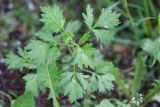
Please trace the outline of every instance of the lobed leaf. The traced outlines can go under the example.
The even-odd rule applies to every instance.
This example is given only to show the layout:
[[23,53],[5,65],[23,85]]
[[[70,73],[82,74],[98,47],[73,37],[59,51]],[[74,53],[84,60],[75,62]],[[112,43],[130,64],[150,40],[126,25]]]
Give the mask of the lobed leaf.
[[26,51],[27,49],[27,54],[29,59],[32,59],[35,63],[39,65],[40,64],[44,64],[45,62],[49,47],[50,46],[46,43],[44,43],[38,40],[32,40],[25,48]]
[[93,30],[93,32],[94,32],[97,39],[98,40],[104,44],[110,43],[113,39],[114,41],[114,32],[113,32],[109,30],[95,30],[97,29]]
[[11,53],[9,54],[8,54],[6,59],[5,60],[6,65],[7,64],[9,69],[22,69],[23,67],[23,65],[25,62],[23,58],[12,53]]
[[103,27],[109,29],[111,29],[118,25],[120,22],[119,23],[119,18],[120,14],[119,13],[113,12],[111,8],[105,8],[107,9],[103,9],[99,17],[95,26],[96,27]]
[[60,10],[60,8],[56,5],[52,6],[45,6],[41,7],[41,11],[44,13],[41,15],[42,17],[41,21],[45,24],[45,28],[46,27],[54,32],[58,32],[62,30],[64,27],[65,19],[64,21],[62,10]]
[[89,6],[91,5],[87,5],[86,12],[86,14],[82,13],[84,14],[82,14],[85,20],[86,21],[84,21],[86,25],[87,25],[89,29],[91,29],[93,24],[93,18],[94,20],[93,15],[93,9]]
[[39,85],[37,79],[37,75],[35,74],[28,74],[24,77],[23,78],[26,82],[25,88],[25,92],[33,92],[31,93],[35,96],[37,96],[39,92],[38,93],[39,90],[38,89]]
[[84,68],[83,67],[83,66],[87,68],[89,67],[93,69],[94,69],[94,67],[91,57],[89,55],[89,51],[85,50],[85,48],[80,48],[78,45],[76,48],[75,54],[74,52],[75,57],[73,61],[74,64],[77,64],[80,69]]
[[67,95],[69,95],[69,100],[72,102],[76,101],[78,99],[83,98],[84,91],[80,84],[77,82],[75,78],[71,78],[73,79],[66,85],[64,94]]
[[81,25],[82,24],[78,21],[69,21],[66,26],[65,29],[65,31],[70,32],[74,32],[74,33],[78,31],[80,29]]

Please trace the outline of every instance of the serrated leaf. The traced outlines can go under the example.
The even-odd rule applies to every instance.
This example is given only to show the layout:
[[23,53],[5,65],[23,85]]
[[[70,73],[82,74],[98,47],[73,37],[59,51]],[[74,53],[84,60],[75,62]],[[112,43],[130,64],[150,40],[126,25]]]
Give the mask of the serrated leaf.
[[89,74],[88,76],[86,75],[81,74],[83,73],[76,73],[77,78],[80,84],[82,85],[84,90],[88,90],[89,86],[88,88],[89,84],[87,80],[88,77],[89,79]]
[[49,66],[44,65],[40,65],[42,66],[39,66],[37,71],[39,72],[37,74],[39,83],[41,84],[40,87],[41,90],[45,88],[49,88],[50,90],[48,98],[49,98],[53,99],[54,103],[54,106],[56,107],[60,107],[60,106],[57,101],[56,96],[56,94],[54,90],[54,84],[55,86],[54,78],[55,80],[54,75],[59,76],[57,75],[56,74],[57,70],[56,72],[54,68],[54,70],[49,67],[52,66],[57,67],[54,65],[49,65],[51,66],[47,65]]
[[89,67],[93,69],[94,69],[94,66],[92,60],[89,56],[89,52],[88,54],[89,51],[85,51],[87,50],[84,48],[80,48],[78,45],[74,54],[75,56],[73,63],[78,65],[78,66],[81,70],[83,67],[83,66],[87,68]]
[[93,9],[89,6],[91,5],[87,5],[86,12],[86,14],[82,14],[85,20],[86,21],[84,21],[86,25],[87,25],[89,29],[91,29],[93,24]]
[[112,82],[114,81],[114,76],[113,75],[108,73],[108,74],[97,76],[98,80],[98,85],[97,83],[98,87],[98,90],[103,93],[106,93],[104,92],[108,91],[112,90],[114,86]]
[[52,32],[45,30],[41,30],[38,32],[34,34],[40,39],[47,42],[55,42],[55,41],[52,35]]
[[109,30],[95,30],[97,29],[93,30],[93,32],[94,32],[97,39],[98,40],[104,44],[107,44],[111,42],[114,38],[114,32]]
[[13,107],[35,107],[35,103],[34,98],[32,94],[33,93],[27,92],[29,93],[26,93],[17,98],[14,102],[12,106]]
[[71,82],[66,85],[64,94],[67,95],[69,95],[69,100],[72,102],[76,101],[78,99],[83,98],[84,91],[82,87],[80,85],[76,80],[75,78],[71,78],[73,79],[70,81]]
[[92,93],[93,92],[97,91],[98,87],[97,88],[98,83],[97,79],[95,75],[92,75],[90,79],[89,80],[89,89]]
[[71,72],[66,72],[62,74],[61,75],[61,81],[59,82],[59,86],[63,86],[62,87],[71,81],[72,77],[73,77],[73,73]]
[[95,64],[96,68],[96,71],[95,72],[99,74],[103,74],[110,73],[110,71],[112,71],[114,67],[112,63],[107,61],[104,61],[102,58],[100,62],[99,60],[99,62]]
[[59,85],[60,87],[64,87],[63,90],[64,90],[64,94],[68,96],[70,101],[73,102],[77,100],[78,99],[80,99],[84,96],[82,95],[86,92],[83,90],[87,89],[88,85],[87,83],[88,83],[83,74],[79,73],[70,72],[66,72],[62,74],[61,77],[61,82],[60,80]]
[[95,26],[96,27],[103,27],[108,29],[112,29],[113,28],[119,24],[119,19],[118,19],[120,15],[119,13],[115,12],[113,12],[111,8],[105,8],[107,9],[103,9],[100,16],[99,17],[97,22]]
[[70,32],[76,32],[80,29],[81,25],[82,24],[78,21],[69,21],[66,26],[65,31]]
[[37,40],[32,40],[25,48],[26,51],[27,49],[28,58],[29,58],[35,61],[35,63],[40,64],[44,64],[46,60],[46,58],[48,51],[49,47],[48,44],[42,42]]
[[5,60],[6,65],[7,64],[9,69],[22,69],[23,67],[24,62],[25,63],[24,59],[19,56],[16,55],[12,53],[11,53],[6,56],[7,58]]
[[62,30],[64,26],[65,20],[64,21],[62,10],[59,10],[61,9],[57,6],[56,5],[52,6],[47,6],[41,7],[41,11],[44,13],[41,15],[42,17],[41,21],[44,23],[47,28],[55,32],[58,32]]
[[56,59],[57,61],[58,59],[61,55],[61,53],[57,47],[55,46],[51,47],[48,51],[47,56],[46,63],[49,64],[55,63]]
[[115,107],[109,100],[105,99],[101,101],[100,104],[96,105],[96,107]]
[[37,96],[39,92],[38,91],[38,87],[39,85],[37,79],[37,75],[35,74],[29,74],[24,77],[22,78],[26,81],[25,90],[27,92],[33,92],[31,93],[35,96]]
[[44,90],[46,87],[49,88],[49,82],[48,75],[46,69],[47,68],[43,66],[39,66],[41,67],[38,67],[37,72],[37,80],[39,84],[42,84],[39,86],[40,90]]

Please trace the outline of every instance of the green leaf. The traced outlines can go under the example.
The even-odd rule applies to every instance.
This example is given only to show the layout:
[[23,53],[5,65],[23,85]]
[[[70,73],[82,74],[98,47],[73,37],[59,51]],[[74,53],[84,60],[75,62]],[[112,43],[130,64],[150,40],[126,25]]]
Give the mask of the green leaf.
[[87,25],[89,29],[91,29],[93,24],[93,10],[90,6],[89,4],[86,9],[86,14],[82,14],[85,20],[86,21],[84,21],[86,25]]
[[26,51],[27,49],[28,58],[32,59],[35,63],[40,64],[44,64],[46,60],[46,58],[48,51],[49,47],[48,44],[42,42],[37,40],[34,40],[30,41],[30,42],[25,48]]
[[149,53],[150,54],[152,54],[154,52],[155,46],[155,42],[149,39],[145,39],[143,42],[142,47],[142,49]]
[[93,32],[94,32],[97,39],[98,40],[104,44],[110,43],[114,38],[114,32],[113,32],[109,30],[95,30],[97,29],[93,30]]
[[71,32],[65,32],[63,36],[64,42],[64,43],[68,44],[73,41],[74,34]]
[[111,29],[118,25],[120,23],[118,17],[119,19],[120,14],[116,12],[113,12],[111,8],[105,8],[107,9],[103,9],[100,16],[99,17],[97,22],[95,26],[96,27],[103,27],[109,29]]
[[112,71],[114,67],[112,63],[108,61],[103,61],[105,60],[101,59],[102,60],[97,63],[95,61],[96,65],[95,63],[96,69],[96,71],[95,72],[99,74],[103,74],[110,73],[110,71]]
[[7,58],[5,60],[6,65],[7,64],[9,69],[22,69],[23,67],[23,65],[25,62],[23,58],[12,53],[11,53],[6,56]]
[[66,26],[65,31],[70,32],[75,32],[75,33],[80,29],[81,25],[82,24],[78,21],[71,21],[69,22],[68,22]]
[[49,81],[48,76],[46,68],[47,70],[47,68],[43,66],[39,66],[37,69],[37,80],[39,84],[42,84],[39,86],[40,90],[44,90],[46,87],[49,88]]
[[160,60],[160,50],[159,52],[160,48],[160,38],[158,38],[153,41],[149,39],[144,40],[143,44],[142,45],[142,49],[147,52],[152,56],[154,57],[154,59],[153,64],[154,64],[156,60]]
[[41,64],[50,64],[55,63],[55,61],[59,58],[61,54],[58,48],[56,47],[58,46],[53,46],[48,43],[48,44],[44,42],[37,40],[32,40],[25,48],[25,49],[27,53],[27,58],[31,60],[38,66]]
[[108,91],[112,90],[114,86],[112,82],[113,82],[115,78],[114,77],[113,75],[108,73],[108,74],[98,76],[97,79],[98,77],[98,85],[97,83],[98,87],[98,90],[103,93],[107,91]]
[[56,5],[52,6],[45,6],[41,7],[41,11],[44,13],[41,15],[42,17],[41,21],[46,25],[44,26],[51,30],[55,32],[58,32],[62,30],[64,26],[65,20],[63,19],[63,15],[62,10],[59,10],[61,9],[57,6]]
[[78,43],[79,45],[83,45],[86,41],[87,43],[88,38],[89,40],[90,34],[88,32],[84,34],[83,35],[80,39]]
[[114,86],[113,82],[115,79],[113,75],[109,73],[108,73],[101,75],[103,74],[98,75],[100,74],[95,74],[93,73],[89,80],[89,84],[88,87],[89,91],[93,92],[98,91],[104,93],[107,91],[108,91],[112,90]]
[[62,73],[61,76],[61,81],[59,82],[59,86],[61,86],[62,87],[70,82],[73,76],[73,73],[71,72],[64,72],[66,73]]
[[26,82],[25,88],[25,92],[33,92],[31,93],[35,96],[37,96],[39,92],[38,91],[38,87],[39,85],[37,79],[37,75],[35,74],[28,74],[24,77],[23,78]]
[[13,107],[35,107],[35,103],[34,98],[32,94],[33,93],[27,92],[29,93],[26,93],[17,98],[14,102],[12,106]]
[[77,100],[78,99],[83,98],[83,94],[86,92],[84,91],[88,89],[88,85],[89,85],[85,75],[81,74],[83,73],[66,72],[64,73],[62,73],[61,76],[61,81],[59,82],[59,86],[62,87],[63,87],[64,93],[64,94],[68,96],[70,101],[73,102]]
[[76,101],[78,99],[83,98],[84,91],[82,87],[81,86],[74,77],[73,77],[71,81],[66,85],[64,94],[67,95],[69,95],[69,100],[72,102]]
[[[112,63],[108,61],[103,61],[105,60],[101,59],[102,60],[97,63],[96,63],[95,67],[96,65],[96,68],[95,73],[97,74],[92,76],[96,76],[97,80],[97,88],[100,92],[104,93],[104,92],[112,90],[114,87],[113,81],[115,81],[115,78],[113,74],[111,74],[117,70]],[[116,73],[117,75],[118,70]]]
[[131,105],[129,104],[127,104],[121,101],[116,101],[117,107],[131,107]]
[[[44,65],[41,65],[39,66],[37,72],[38,70],[37,74],[39,83],[41,84],[40,88],[42,89],[46,88],[46,87],[50,89],[49,96],[49,98],[52,98],[54,102],[53,105],[56,107],[60,107],[60,106],[57,100],[55,91],[54,90],[54,82],[53,84],[54,80],[53,82],[54,75],[57,74],[55,72],[57,71],[53,70],[53,72],[50,68],[49,70],[49,64],[48,66]],[[55,67],[57,66],[54,65],[50,65]]]
[[83,67],[83,66],[87,68],[89,67],[93,69],[94,69],[94,66],[92,60],[90,56],[90,50],[86,50],[90,48],[86,47],[84,47],[82,48],[78,46],[76,48],[75,54],[74,52],[75,57],[73,63],[78,65],[78,66],[81,70]]
[[100,104],[96,105],[96,107],[115,107],[109,100],[105,99],[101,101]]
[[81,73],[76,73],[76,76],[78,80],[81,85],[81,87],[82,85],[84,90],[88,90],[89,86],[88,88],[89,84],[87,80],[88,77],[89,79],[89,75],[85,75]]
[[40,39],[47,42],[55,42],[55,41],[52,35],[52,32],[45,29],[46,30],[41,30],[38,32],[34,34]]
[[[45,89],[46,87],[49,88],[54,88],[51,86],[55,85],[56,80],[54,80],[58,78],[55,76],[58,76],[57,72],[57,68],[55,64],[50,64],[52,65],[48,65],[48,69],[46,66],[42,65],[38,67],[37,72],[37,82],[38,80],[39,84],[42,84],[40,86],[41,90]],[[51,81],[52,84],[50,84]]]
[[160,93],[157,93],[154,97],[153,99],[159,102],[160,102]]
[[56,59],[57,61],[58,59],[61,55],[61,53],[57,47],[55,46],[51,47],[48,51],[47,56],[46,62],[47,60],[46,64],[50,64],[55,63]]
[[97,86],[98,82],[96,76],[93,74],[89,80],[89,91],[94,92],[98,90],[98,87]]

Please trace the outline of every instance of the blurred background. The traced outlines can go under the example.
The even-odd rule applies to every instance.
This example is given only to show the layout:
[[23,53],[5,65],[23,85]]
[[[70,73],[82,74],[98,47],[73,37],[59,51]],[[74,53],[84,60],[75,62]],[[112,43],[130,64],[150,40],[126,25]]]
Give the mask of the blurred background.
[[[127,78],[129,78],[128,74],[131,75],[129,71],[132,71],[133,67],[133,62],[136,56],[138,51],[142,50],[141,47],[141,42],[147,38],[153,40],[160,36],[160,26],[158,26],[158,22],[157,18],[160,11],[160,0],[128,0],[128,4],[126,7],[124,0],[0,0],[0,107],[10,107],[11,102],[10,99],[15,98],[20,95],[24,92],[24,81],[22,78],[28,71],[23,71],[11,72],[11,70],[8,70],[4,62],[5,55],[11,51],[16,53],[18,47],[24,47],[29,40],[34,37],[34,33],[38,31],[42,25],[42,24],[39,20],[41,12],[40,11],[40,6],[47,5],[58,4],[64,11],[64,15],[66,20],[74,19],[78,20],[83,24],[82,12],[85,12],[86,5],[90,4],[94,9],[95,18],[98,18],[101,9],[109,6],[113,6],[115,10],[121,13],[120,19],[121,23],[116,30],[116,34],[115,39],[109,46],[105,46],[104,50],[101,50],[104,55],[104,58],[110,60],[121,70],[123,75]],[[51,107],[51,103],[47,99],[47,92],[42,94],[36,98],[37,107]],[[151,88],[151,83],[153,79],[160,79],[160,71],[156,72],[150,74],[150,78],[142,91],[144,91],[143,94],[147,90]],[[101,98],[105,97],[110,98],[114,98],[118,97],[116,94],[116,90],[106,95],[96,95]],[[147,107],[160,107],[159,101],[154,101],[147,105]],[[85,32],[87,28],[83,25],[77,34],[77,36],[81,36],[82,33]],[[156,71],[160,70],[160,64],[157,62],[153,69],[151,70]],[[62,102],[67,104],[68,103],[65,98],[61,98]],[[150,57],[148,63],[152,63]],[[95,46],[99,45],[95,41]],[[150,72],[150,68],[148,68]]]

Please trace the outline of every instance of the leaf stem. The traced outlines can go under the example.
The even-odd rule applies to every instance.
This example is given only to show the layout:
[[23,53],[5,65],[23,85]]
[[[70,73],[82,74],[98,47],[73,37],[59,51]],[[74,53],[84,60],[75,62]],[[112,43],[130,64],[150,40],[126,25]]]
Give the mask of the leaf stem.
[[145,102],[142,104],[142,107],[144,107],[155,95],[156,94],[159,92],[160,92],[160,84],[158,84],[156,88],[155,86],[155,88],[151,90],[152,91],[148,93],[144,99]]
[[132,26],[135,26],[135,24],[129,10],[127,0],[122,0],[122,3],[128,15],[128,17],[130,21]]
[[48,66],[47,68],[47,73],[49,81],[50,90],[53,96],[53,102],[54,100],[53,105],[55,107],[60,107],[60,105],[56,98],[56,96],[55,92],[53,88],[53,85],[51,80],[50,73],[48,69]]

